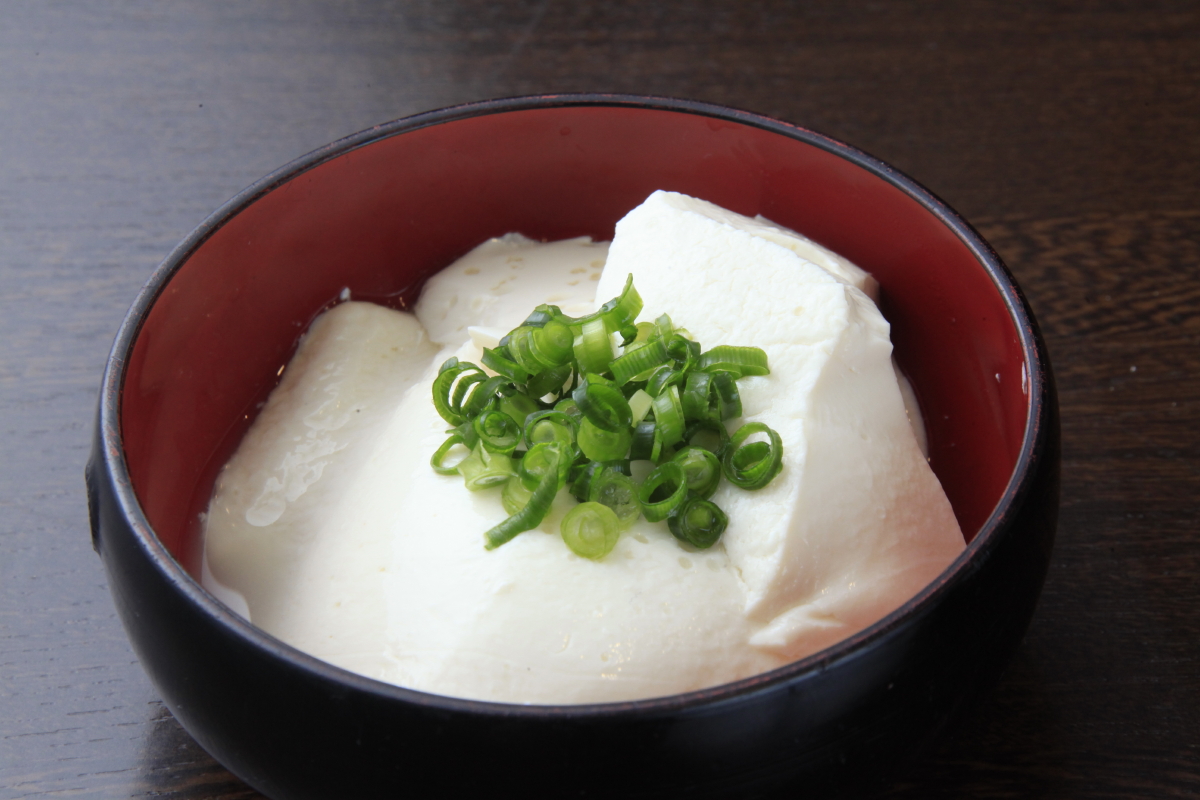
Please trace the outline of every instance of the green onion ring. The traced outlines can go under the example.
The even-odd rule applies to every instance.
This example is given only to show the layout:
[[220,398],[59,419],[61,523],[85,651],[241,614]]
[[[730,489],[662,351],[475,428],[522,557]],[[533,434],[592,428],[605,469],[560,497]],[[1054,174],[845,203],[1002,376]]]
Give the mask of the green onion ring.
[[467,419],[473,418],[485,409],[490,407],[504,395],[515,391],[515,388],[509,379],[503,376],[491,376],[481,383],[477,384],[471,394],[461,406],[461,411]]
[[510,457],[502,453],[494,453],[486,449],[481,440],[458,466],[458,472],[463,477],[466,488],[472,491],[477,491],[504,483],[516,474]]
[[597,502],[583,502],[566,514],[560,525],[560,533],[567,546],[577,555],[594,560],[602,558],[614,549],[619,538],[621,529],[617,515],[609,507]]
[[609,464],[592,477],[588,490],[587,500],[600,503],[612,509],[616,515],[622,530],[628,530],[641,514],[641,506],[638,496],[638,488],[636,482],[628,475],[623,473]]
[[712,374],[701,371],[693,371],[688,375],[684,390],[680,395],[686,421],[709,419],[719,419],[719,410],[716,386],[712,379]]
[[653,406],[655,417],[658,427],[659,438],[664,446],[671,446],[682,440],[684,431],[685,419],[678,389],[676,385],[668,385],[663,393],[653,398]]
[[718,403],[717,403],[719,418],[724,420],[742,416],[742,405],[736,383],[736,379],[730,372],[714,372],[712,381],[716,391]]
[[454,433],[436,450],[430,460],[430,464],[434,471],[443,475],[454,475],[459,474],[458,465],[461,461],[456,463],[452,466],[444,466],[442,463],[445,458],[454,445],[463,444],[463,437],[457,433]]
[[562,395],[567,381],[573,374],[573,366],[569,364],[564,364],[547,369],[529,378],[526,386],[528,395],[533,398],[539,398],[549,395],[557,397]]
[[530,327],[537,328],[544,327],[549,321],[563,317],[561,309],[557,305],[539,304],[522,323],[520,327]]
[[657,440],[657,425],[653,419],[647,419],[637,424],[632,437],[629,455],[630,460],[655,460],[653,456],[655,444]]
[[[701,419],[690,422],[684,433],[683,443],[688,446],[695,447],[702,447],[714,453],[718,458],[722,457],[728,446],[730,439],[727,429],[721,422],[711,419]],[[716,450],[694,442],[697,435],[705,432],[715,434],[719,440]]]
[[463,397],[473,385],[486,381],[488,377],[480,368],[469,362],[459,362],[457,358],[451,357],[440,367],[438,376],[433,383],[432,390],[433,403],[440,416],[451,425],[460,425],[468,418],[463,409]]
[[[723,456],[723,472],[734,485],[747,490],[756,490],[765,486],[782,470],[783,445],[778,433],[763,423],[752,422],[744,425],[733,434]],[[755,434],[765,434],[770,442],[746,442],[747,438]]]
[[653,340],[643,346],[627,351],[622,355],[611,362],[610,367],[615,382],[619,385],[623,385],[642,373],[664,364],[668,359],[667,350],[661,340]]
[[580,334],[575,338],[573,350],[575,358],[581,371],[599,374],[608,370],[613,359],[612,341],[602,319],[597,319],[585,323]]
[[502,505],[506,513],[510,515],[516,514],[527,505],[532,495],[531,491],[526,489],[519,476],[515,475],[504,484],[501,496]]
[[534,438],[535,430],[543,422],[553,423],[566,429],[570,435],[569,444],[574,444],[578,434],[579,421],[569,414],[561,411],[547,409],[533,413],[525,417],[523,443],[527,450],[531,449],[537,444],[553,440],[562,442],[566,439],[561,435],[557,434],[551,438]]
[[679,506],[668,518],[668,526],[672,534],[678,539],[694,546],[699,549],[707,549],[717,542],[727,527],[729,518],[717,505],[708,500],[692,495]]
[[565,481],[572,462],[572,453],[570,448],[557,441],[537,443],[522,458],[516,471],[528,490],[534,491],[549,470],[556,469],[556,480],[560,487]]
[[557,320],[551,319],[542,327],[533,329],[531,340],[531,351],[536,359],[548,368],[565,364],[571,357],[574,337],[569,326]]
[[745,346],[720,345],[702,354],[697,365],[700,370],[707,371],[721,370],[733,373],[735,378],[766,375],[770,373],[767,356],[761,348]]
[[571,395],[584,417],[592,422],[597,428],[614,433],[628,429],[632,422],[632,411],[628,401],[617,387],[607,384],[600,376],[589,373]]
[[509,357],[509,351],[507,347],[499,347],[494,349],[490,348],[483,348],[481,361],[483,365],[499,375],[503,375],[515,383],[522,384],[528,380],[528,372]]
[[[682,467],[678,463],[671,461],[658,466],[648,476],[639,489],[638,499],[642,506],[643,515],[649,522],[657,522],[667,518],[671,511],[680,505],[687,495],[687,481]],[[667,498],[657,501],[650,500],[661,486],[674,486]]]
[[722,465],[720,459],[712,452],[701,447],[688,446],[678,451],[672,459],[683,468],[689,491],[703,499],[708,499],[718,489],[722,476]]
[[688,372],[700,356],[700,344],[688,338],[676,330],[672,335],[666,346],[667,353],[671,359],[681,371]]
[[524,507],[485,533],[485,548],[491,550],[504,544],[520,533],[535,528],[543,521],[551,506],[560,486],[558,464],[559,460],[566,460],[559,445],[539,445],[554,450],[548,457],[547,467]]
[[650,375],[646,383],[645,391],[652,396],[659,396],[667,387],[679,385],[686,376],[686,372],[677,368],[672,363],[666,363],[656,368]]
[[596,461],[609,461],[624,458],[629,451],[632,435],[631,430],[628,426],[614,432],[605,430],[597,426],[588,418],[584,418],[578,431],[577,444],[579,448],[587,458]]
[[495,409],[486,409],[473,419],[472,425],[482,444],[488,451],[508,455],[512,453],[521,439],[522,433],[521,427],[505,412]]

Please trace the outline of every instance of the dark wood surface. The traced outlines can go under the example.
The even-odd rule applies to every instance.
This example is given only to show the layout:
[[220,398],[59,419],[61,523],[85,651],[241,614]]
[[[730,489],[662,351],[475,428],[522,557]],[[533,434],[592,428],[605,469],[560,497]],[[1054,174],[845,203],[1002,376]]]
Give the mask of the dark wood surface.
[[1200,12],[1196,3],[1116,2],[1041,3],[557,2],[30,2],[0,1],[0,442],[0,797],[258,798],[204,753],[166,712],[130,650],[89,542],[82,477],[98,382],[113,335],[137,289],[178,240],[240,187],[310,149],[378,122],[463,101],[544,91],[609,90],[693,97],[774,115],[846,140],[900,167],[957,208],[992,241],[1027,293],[1048,340],[1061,394],[1064,452],[1061,527],[1045,591],[1027,638],[997,689],[936,752],[913,764],[883,798],[1123,798],[1200,796],[1200,164]]

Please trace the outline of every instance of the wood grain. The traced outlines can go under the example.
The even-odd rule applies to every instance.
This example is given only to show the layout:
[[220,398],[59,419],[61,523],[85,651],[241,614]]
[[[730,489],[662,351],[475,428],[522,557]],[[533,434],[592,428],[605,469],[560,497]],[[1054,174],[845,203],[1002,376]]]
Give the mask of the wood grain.
[[890,798],[1131,798],[1200,796],[1200,175],[1200,11],[1195,3],[1094,0],[1069,4],[784,2],[426,2],[126,2],[4,3],[0,18],[0,593],[0,797],[258,798],[203,752],[166,712],[128,645],[90,545],[81,478],[100,373],[118,323],[142,282],[180,239],[237,190],[307,150],[384,120],[468,100],[545,91],[622,91],[692,97],[779,116],[853,143],[916,177],[970,219],[994,245],[1019,280],[1046,334],[1060,390],[1064,444],[1062,518],[1049,579],[1028,636],[997,689],[943,745],[875,795]]

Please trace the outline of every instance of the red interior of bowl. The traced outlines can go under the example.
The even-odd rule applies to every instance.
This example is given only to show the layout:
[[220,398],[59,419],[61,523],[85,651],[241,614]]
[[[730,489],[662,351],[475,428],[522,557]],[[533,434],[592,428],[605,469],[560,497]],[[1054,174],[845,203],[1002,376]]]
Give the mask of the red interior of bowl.
[[347,286],[356,298],[375,298],[398,306],[412,301],[423,279],[487,238],[514,230],[542,240],[586,235],[609,240],[616,221],[655,189],[681,191],[747,215],[761,214],[811,237],[871,271],[880,282],[899,360],[918,392],[928,427],[932,464],[969,539],[993,511],[1014,469],[1024,434],[1028,404],[1020,339],[999,292],[967,246],[931,212],[895,186],[837,154],[768,130],[702,115],[636,107],[573,106],[510,111],[448,122],[381,139],[328,160],[268,192],[222,225],[182,265],[149,312],[129,358],[121,403],[121,425],[131,478],[146,515],[166,547],[195,575],[198,564],[198,514],[206,505],[216,471],[231,453],[311,318]]

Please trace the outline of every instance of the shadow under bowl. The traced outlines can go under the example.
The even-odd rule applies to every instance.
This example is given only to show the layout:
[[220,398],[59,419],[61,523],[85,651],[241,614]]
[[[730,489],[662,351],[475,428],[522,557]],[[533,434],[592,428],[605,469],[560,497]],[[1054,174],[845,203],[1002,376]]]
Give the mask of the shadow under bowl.
[[[144,666],[174,715],[205,749],[245,781],[275,799],[477,794],[503,787],[541,797],[612,792],[624,797],[831,792],[887,770],[926,746],[995,681],[1025,632],[1044,579],[1056,525],[1060,455],[1056,397],[1045,348],[1018,286],[986,242],[930,192],[877,159],[814,132],[757,115],[697,102],[621,95],[556,95],[469,104],[391,122],[333,143],[282,168],[230,200],[177,247],[137,298],[118,334],[104,375],[88,482],[94,546],[104,562],[117,608]],[[609,240],[616,221],[655,189],[679,191],[795,229],[866,268],[879,282],[898,360],[913,383],[926,418],[932,463],[970,545],[936,581],[888,617],[832,648],[773,672],[708,690],[657,699],[585,706],[527,706],[470,701],[416,692],[358,676],[297,651],[242,620],[199,586],[200,520],[218,470],[235,449],[308,323],[348,286],[354,296],[401,308],[413,303],[424,280],[480,242],[513,230],[546,241],[583,235]]]

